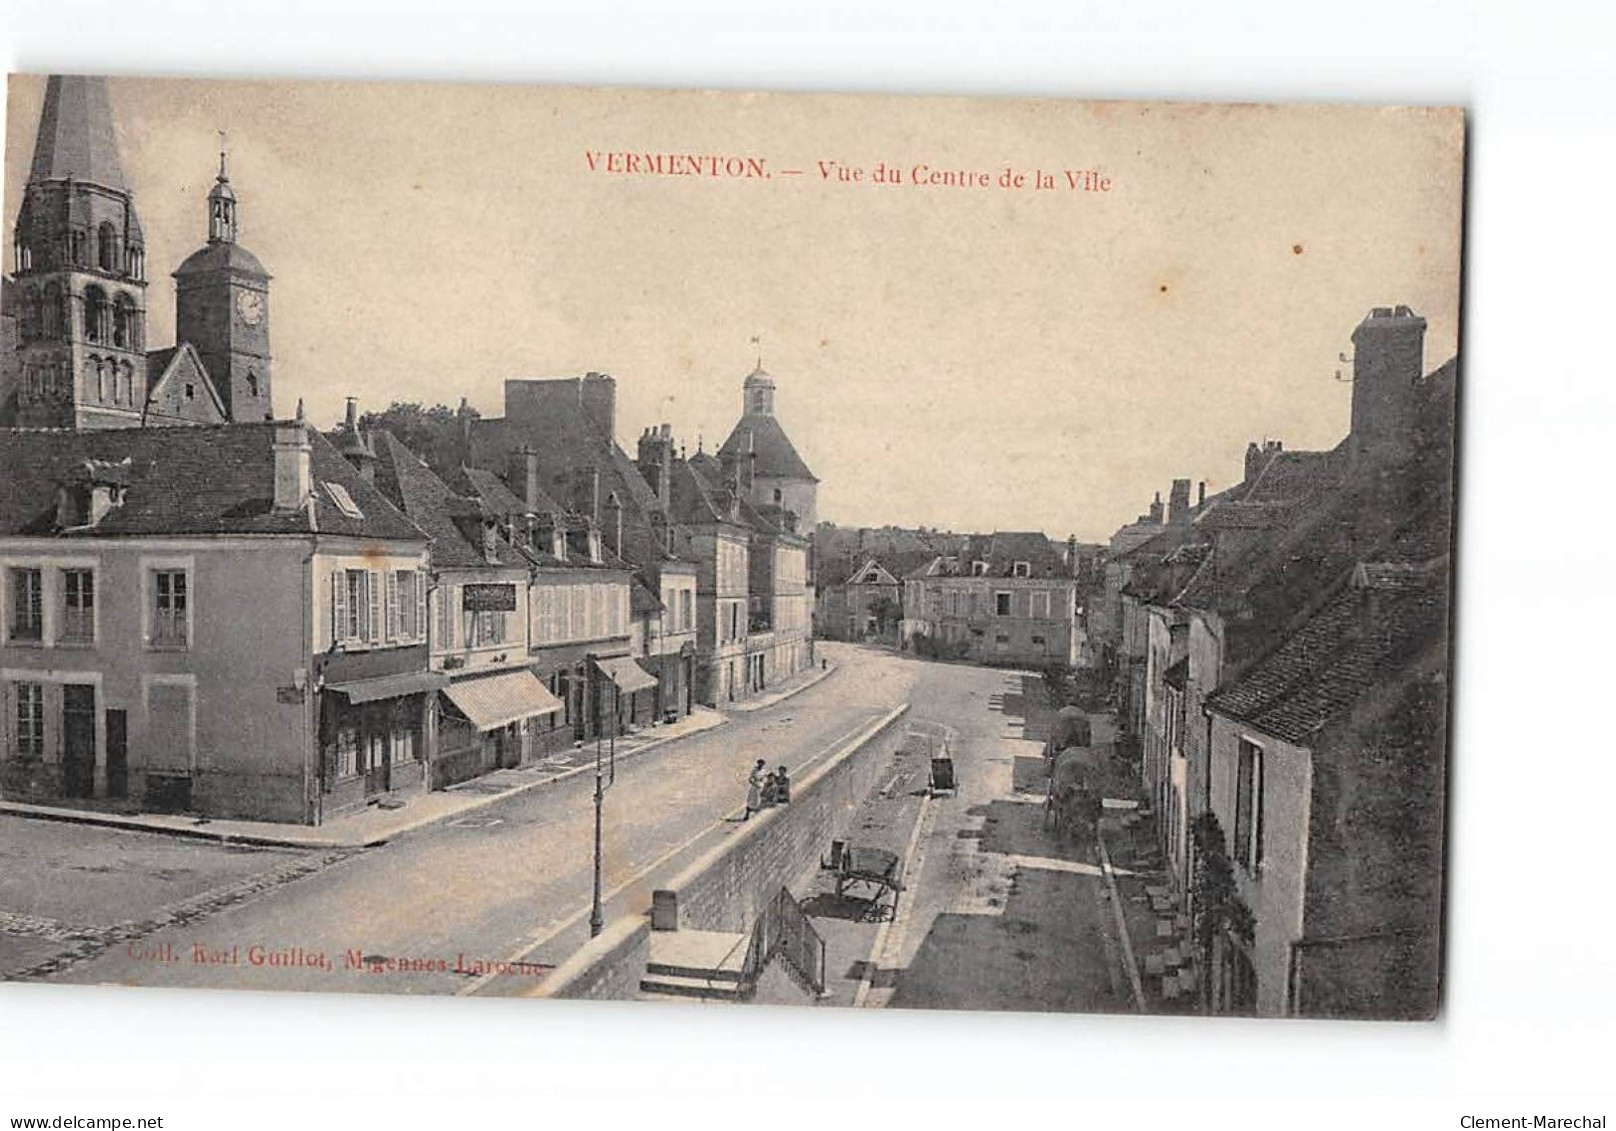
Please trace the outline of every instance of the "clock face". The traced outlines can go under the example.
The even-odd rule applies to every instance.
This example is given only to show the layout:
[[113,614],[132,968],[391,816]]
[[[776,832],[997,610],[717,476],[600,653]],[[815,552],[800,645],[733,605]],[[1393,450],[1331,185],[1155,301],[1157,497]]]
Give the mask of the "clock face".
[[250,291],[242,291],[238,296],[236,305],[240,317],[243,323],[249,326],[255,326],[261,321],[263,314],[263,306],[261,298],[257,293]]

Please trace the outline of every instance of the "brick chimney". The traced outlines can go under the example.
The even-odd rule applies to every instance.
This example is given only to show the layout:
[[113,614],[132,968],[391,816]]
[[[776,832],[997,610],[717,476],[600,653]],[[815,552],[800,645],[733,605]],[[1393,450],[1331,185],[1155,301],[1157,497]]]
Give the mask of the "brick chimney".
[[299,417],[292,423],[275,427],[273,446],[274,472],[274,488],[273,503],[275,511],[290,512],[304,508],[309,501],[311,488],[311,447],[299,404]]
[[599,469],[592,465],[578,468],[574,471],[571,498],[571,511],[585,515],[598,523],[600,506],[600,480]]
[[639,439],[637,464],[642,475],[657,497],[661,508],[665,510],[671,505],[671,471],[673,456],[673,443],[670,424],[663,423],[656,427],[646,429]]
[[1168,526],[1186,525],[1192,517],[1189,502],[1191,481],[1187,479],[1173,479],[1171,487],[1168,506]]
[[524,443],[508,453],[506,480],[512,492],[520,498],[529,511],[536,511],[541,490],[538,453]]
[[1353,332],[1353,390],[1351,414],[1351,435],[1354,458],[1394,462],[1410,451],[1419,407],[1426,320],[1406,306],[1374,308]]

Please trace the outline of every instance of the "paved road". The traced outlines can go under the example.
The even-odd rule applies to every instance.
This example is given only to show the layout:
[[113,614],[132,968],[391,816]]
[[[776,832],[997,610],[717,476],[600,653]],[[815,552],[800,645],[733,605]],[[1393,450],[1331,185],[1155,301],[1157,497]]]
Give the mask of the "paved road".
[[[792,698],[622,765],[607,798],[605,877],[608,919],[645,910],[651,890],[734,831],[747,769],[758,756],[802,772],[901,702],[912,704],[906,726],[948,734],[959,777],[959,793],[922,803],[923,763],[901,765],[855,819],[856,835],[911,856],[902,913],[888,925],[859,921],[833,899],[812,900],[819,878],[809,868],[794,889],[821,913],[836,1004],[956,1008],[1120,1010],[1131,1006],[1115,921],[1091,845],[1060,844],[1041,828],[1043,709],[1037,679],[1003,671],[931,663],[827,644],[842,667],[834,676]],[[147,834],[0,817],[0,973],[31,966],[38,976],[77,982],[409,993],[523,993],[586,940],[592,869],[592,777],[583,774],[364,851],[320,854],[202,844]],[[495,973],[489,965],[514,959],[530,965]]]
[[[865,801],[853,821],[854,840],[907,857],[906,887],[895,919],[871,921],[853,901],[836,899],[826,878],[806,869],[794,887],[825,941],[830,1003],[919,1008],[1085,1011],[1124,1011],[1135,1007],[1117,916],[1092,841],[1064,842],[1042,827],[1042,807],[1045,785],[1042,751],[1049,715],[1038,678],[1000,670],[893,660],[914,671],[907,727],[947,735],[958,778],[958,792],[924,800],[925,771],[920,759],[897,759],[894,776]],[[1097,740],[1108,741],[1110,723],[1097,720]]]
[[[264,891],[231,876],[215,892],[173,891],[191,904],[157,916],[158,926],[131,939],[101,931],[55,978],[72,982],[411,993],[518,992],[533,987],[532,973],[485,980],[487,965],[524,954],[533,962],[556,962],[584,939],[592,878],[593,778],[584,776],[500,801],[461,820],[419,830],[373,850],[315,858],[281,852],[261,854]],[[917,667],[878,654],[830,646],[842,668],[833,677],[773,707],[735,717],[729,725],[621,765],[606,801],[605,887],[616,890],[606,917],[645,910],[651,890],[736,827],[727,819],[743,800],[746,771],[758,756],[801,772],[907,698]],[[109,865],[128,856],[179,854],[201,875],[217,867],[224,848],[151,843],[151,835],[73,827],[87,852]],[[111,916],[79,905],[67,907],[36,883],[26,900],[0,886],[0,911],[104,926]],[[33,822],[2,821],[0,846],[27,846],[49,826]],[[29,959],[49,941],[37,933],[24,941]],[[281,881],[289,854],[306,874]],[[151,877],[137,866],[132,880],[151,888]],[[232,868],[241,872],[242,850],[231,851]],[[356,969],[345,960],[352,953],[368,960]]]

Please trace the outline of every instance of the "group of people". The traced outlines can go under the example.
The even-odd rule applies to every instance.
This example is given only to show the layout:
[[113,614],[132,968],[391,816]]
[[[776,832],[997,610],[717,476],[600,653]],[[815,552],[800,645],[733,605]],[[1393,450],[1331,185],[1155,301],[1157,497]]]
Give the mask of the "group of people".
[[745,819],[749,819],[752,814],[766,807],[788,803],[790,799],[790,782],[786,765],[780,765],[775,771],[768,771],[764,759],[758,759],[748,778],[748,788]]

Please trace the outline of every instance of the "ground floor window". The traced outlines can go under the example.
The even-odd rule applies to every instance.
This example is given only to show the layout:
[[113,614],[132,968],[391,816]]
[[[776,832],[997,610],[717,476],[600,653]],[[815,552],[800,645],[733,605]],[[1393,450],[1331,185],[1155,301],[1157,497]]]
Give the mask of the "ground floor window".
[[13,753],[22,757],[41,758],[44,751],[44,708],[42,683],[18,682],[12,685],[16,724],[13,736]]

